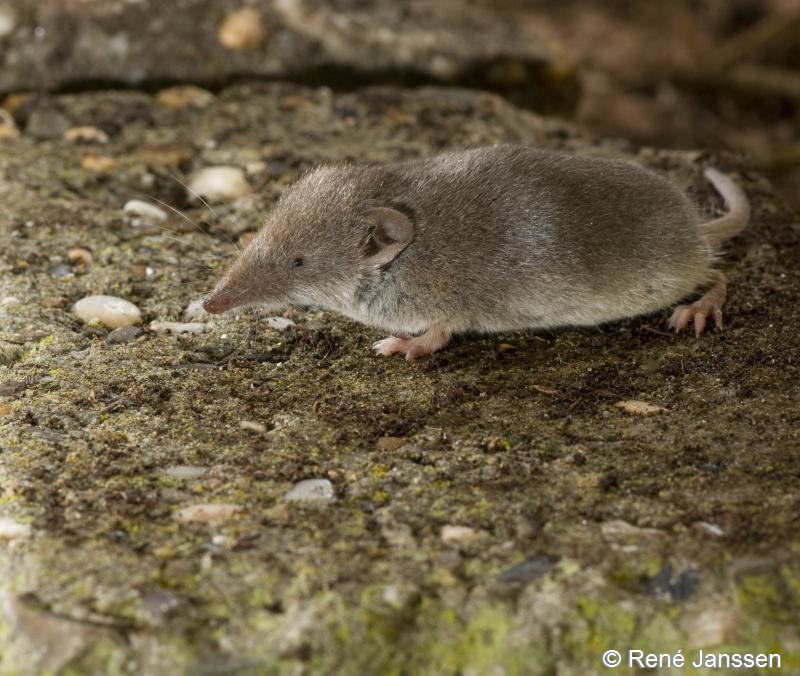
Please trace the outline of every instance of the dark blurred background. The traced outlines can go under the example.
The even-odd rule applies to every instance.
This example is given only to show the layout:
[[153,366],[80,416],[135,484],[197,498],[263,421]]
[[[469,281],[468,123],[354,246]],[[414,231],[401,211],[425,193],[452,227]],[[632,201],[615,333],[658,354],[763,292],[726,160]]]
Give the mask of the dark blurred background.
[[264,0],[252,2],[217,0],[0,0],[0,100],[22,130],[29,124],[26,115],[48,93],[111,87],[139,88],[152,91],[169,84],[191,82],[215,91],[240,78],[284,79],[344,89],[373,84],[446,84],[493,90],[529,109],[572,119],[600,135],[617,137],[633,143],[677,148],[722,149],[748,154],[797,209],[800,199],[800,0],[557,0]]

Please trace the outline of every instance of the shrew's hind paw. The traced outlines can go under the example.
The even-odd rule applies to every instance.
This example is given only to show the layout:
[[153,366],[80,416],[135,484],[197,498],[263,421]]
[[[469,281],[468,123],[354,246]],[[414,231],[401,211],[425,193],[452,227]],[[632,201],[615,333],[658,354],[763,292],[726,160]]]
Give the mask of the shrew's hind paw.
[[713,317],[714,323],[717,328],[721,330],[723,327],[723,318],[721,308],[701,303],[701,300],[689,305],[681,305],[675,308],[668,322],[668,327],[678,332],[687,328],[690,323],[693,323],[696,336],[700,336],[706,326],[706,322],[709,317]]
[[722,307],[726,296],[726,283],[724,275],[717,273],[717,282],[699,299],[691,304],[680,305],[675,308],[668,322],[669,328],[679,332],[687,328],[693,322],[695,335],[699,337],[703,333],[708,317],[713,318],[714,324],[721,331],[723,327]]

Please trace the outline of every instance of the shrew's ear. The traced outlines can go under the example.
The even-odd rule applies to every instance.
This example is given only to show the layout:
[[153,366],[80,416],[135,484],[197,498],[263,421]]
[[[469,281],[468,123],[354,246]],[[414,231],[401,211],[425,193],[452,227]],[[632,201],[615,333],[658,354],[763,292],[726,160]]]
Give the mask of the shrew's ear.
[[369,265],[384,265],[392,260],[412,241],[414,234],[414,226],[407,216],[397,210],[383,207],[376,207],[366,211],[365,217],[369,225],[369,233],[362,246],[362,260]]

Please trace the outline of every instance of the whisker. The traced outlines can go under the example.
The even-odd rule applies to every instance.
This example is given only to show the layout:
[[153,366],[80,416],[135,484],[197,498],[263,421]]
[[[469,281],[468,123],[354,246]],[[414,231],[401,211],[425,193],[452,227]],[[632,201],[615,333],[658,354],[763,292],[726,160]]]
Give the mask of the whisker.
[[195,196],[201,202],[202,202],[214,217],[215,219],[219,220],[219,217],[212,207],[204,200],[200,194],[195,191],[190,187],[184,183],[178,178],[169,172],[167,172],[169,176],[182,186],[188,192]]
[[[163,206],[179,216],[193,226],[197,231],[213,240],[218,239],[211,236],[209,232],[187,216],[184,212],[161,200],[154,196],[147,193],[139,192],[140,195],[152,200]],[[224,244],[233,245],[238,252],[242,249],[235,240],[225,232],[225,237],[220,238]],[[183,183],[171,174],[168,174],[174,179],[183,186],[186,187]],[[216,213],[212,211],[212,215],[217,218]]]

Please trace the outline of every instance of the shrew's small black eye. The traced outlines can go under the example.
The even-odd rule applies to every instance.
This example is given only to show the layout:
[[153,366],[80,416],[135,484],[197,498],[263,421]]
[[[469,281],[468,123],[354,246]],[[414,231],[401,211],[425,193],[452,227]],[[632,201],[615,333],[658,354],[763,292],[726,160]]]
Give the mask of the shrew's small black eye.
[[296,268],[304,265],[304,259],[300,257],[298,257],[293,259],[291,265]]

